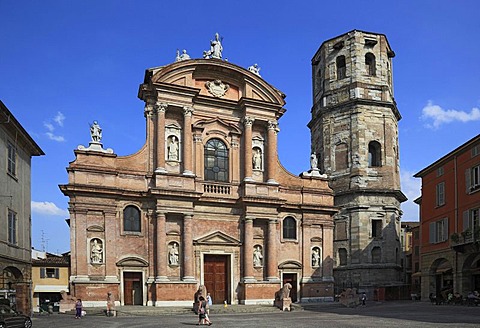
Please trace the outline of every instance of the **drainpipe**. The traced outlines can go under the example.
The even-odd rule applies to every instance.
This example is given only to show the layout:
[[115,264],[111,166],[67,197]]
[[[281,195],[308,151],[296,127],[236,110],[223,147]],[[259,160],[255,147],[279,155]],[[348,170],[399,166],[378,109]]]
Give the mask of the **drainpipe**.
[[[458,234],[458,191],[457,170],[457,157],[455,154],[454,159],[454,192],[455,196],[454,209],[454,232]],[[453,285],[454,291],[458,291],[458,283],[459,285],[458,277],[458,252],[454,250],[454,275],[453,279],[454,287]]]

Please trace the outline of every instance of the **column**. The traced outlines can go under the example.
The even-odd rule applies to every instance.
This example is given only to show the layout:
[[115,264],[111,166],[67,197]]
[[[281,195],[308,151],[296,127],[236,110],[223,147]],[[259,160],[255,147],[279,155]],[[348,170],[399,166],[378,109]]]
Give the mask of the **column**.
[[156,216],[156,241],[157,239],[156,248],[156,270],[157,268],[156,275],[156,282],[164,281],[168,281],[167,274],[167,259],[166,236],[166,218],[165,213],[157,211]]
[[277,133],[279,130],[277,121],[273,120],[274,121],[268,121],[268,126],[267,145],[267,158],[266,162],[268,179],[267,182],[269,184],[278,184],[276,181],[276,169],[277,153],[276,155],[277,149]]
[[183,248],[183,273],[184,271],[183,280],[186,281],[194,281],[195,279],[193,271],[194,263],[193,245],[192,230],[192,220],[193,216],[190,214],[185,214],[183,222],[183,236],[182,240]]
[[148,159],[148,166],[147,171],[152,173],[155,169],[156,164],[155,162],[156,158],[155,153],[155,129],[156,115],[156,111],[154,107],[154,100],[151,98],[147,98],[146,101],[144,111],[144,116],[146,119],[147,127],[146,125],[147,133]]
[[198,133],[193,135],[194,146],[195,150],[194,152],[195,156],[194,169],[196,175],[199,179],[203,179],[204,174],[203,169],[203,164],[202,166],[203,161],[202,154],[203,143],[202,134]]
[[245,217],[244,220],[244,237],[243,252],[244,256],[243,267],[243,271],[244,275],[243,280],[245,282],[254,282],[253,263],[253,218]]
[[184,170],[183,175],[190,176],[194,176],[193,171],[192,162],[192,155],[193,157],[192,150],[192,116],[194,109],[188,106],[184,106],[184,125],[183,129],[184,133],[183,132],[184,137],[183,144],[183,160]]
[[267,281],[277,281],[279,280],[277,276],[278,269],[277,256],[277,247],[276,249],[277,241],[276,239],[277,235],[276,227],[277,219],[269,219],[268,224],[268,231],[267,264]]
[[165,113],[168,106],[166,103],[158,102],[156,104],[157,113],[156,136],[157,145],[156,154],[156,168],[155,173],[166,173],[165,162]]
[[243,121],[245,126],[244,135],[245,155],[244,160],[244,181],[253,181],[252,174],[252,126],[255,118],[249,117],[245,117]]

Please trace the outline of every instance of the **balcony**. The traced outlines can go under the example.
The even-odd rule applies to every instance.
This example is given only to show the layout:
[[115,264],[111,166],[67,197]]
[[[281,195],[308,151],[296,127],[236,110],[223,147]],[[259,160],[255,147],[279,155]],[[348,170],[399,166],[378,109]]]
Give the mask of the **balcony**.
[[478,252],[480,249],[480,228],[478,228],[473,232],[469,229],[461,233],[456,233],[452,234],[450,238],[451,242],[451,248],[457,252],[464,253]]
[[203,190],[204,194],[215,195],[231,195],[232,193],[232,188],[230,185],[214,183],[204,183],[203,186]]

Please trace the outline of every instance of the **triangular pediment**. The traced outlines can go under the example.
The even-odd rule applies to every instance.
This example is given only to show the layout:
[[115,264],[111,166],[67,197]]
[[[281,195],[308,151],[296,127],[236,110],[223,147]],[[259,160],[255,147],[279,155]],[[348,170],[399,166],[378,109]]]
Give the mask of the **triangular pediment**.
[[240,246],[241,242],[235,238],[232,237],[220,231],[217,231],[210,234],[200,238],[196,240],[194,240],[194,244],[197,245],[215,245],[236,246]]
[[225,121],[217,117],[216,118],[199,120],[200,121],[195,122],[194,127],[194,129],[199,129],[208,131],[215,130],[222,130],[229,131],[229,133],[236,134],[241,134],[241,130],[235,125],[231,123]]

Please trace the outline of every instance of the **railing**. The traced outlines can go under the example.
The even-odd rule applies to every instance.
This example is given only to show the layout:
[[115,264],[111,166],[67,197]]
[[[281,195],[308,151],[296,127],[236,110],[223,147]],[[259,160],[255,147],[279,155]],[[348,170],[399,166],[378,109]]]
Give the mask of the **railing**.
[[206,183],[203,185],[204,193],[212,194],[229,195],[231,194],[231,186],[225,185]]

